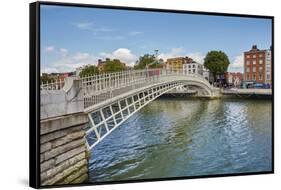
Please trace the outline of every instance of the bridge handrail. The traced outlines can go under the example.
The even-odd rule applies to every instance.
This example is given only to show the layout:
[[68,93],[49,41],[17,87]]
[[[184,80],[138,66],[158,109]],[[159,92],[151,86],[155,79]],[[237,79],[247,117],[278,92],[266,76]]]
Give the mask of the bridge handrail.
[[[126,92],[132,90],[139,88],[144,87],[151,84],[162,83],[168,81],[183,80],[194,81],[202,84],[211,90],[213,88],[210,84],[202,75],[198,74],[188,74],[185,70],[179,69],[175,70],[165,69],[161,69],[156,69],[131,70],[109,73],[103,73],[85,77],[77,78],[79,86],[79,88],[82,88],[82,93],[81,95],[84,100],[84,109],[94,104],[96,104]],[[67,82],[64,80],[58,80],[50,83],[42,84],[40,87],[41,90],[61,90]]]
[[95,92],[99,92],[104,90],[113,89],[118,89],[118,88],[134,84],[138,84],[144,82],[149,81],[152,79],[159,79],[159,77],[176,75],[186,75],[202,79],[202,82],[208,82],[202,75],[196,74],[187,74],[182,71],[184,70],[177,70],[157,69],[146,69],[142,70],[130,70],[118,72],[108,73],[97,74],[95,75],[83,77],[81,78],[82,82],[82,85],[84,89],[88,89],[95,90]]
[[[139,83],[146,80],[151,78],[155,78],[161,76],[182,75],[186,75],[194,77],[202,78],[202,79],[206,80],[202,75],[196,74],[185,74],[182,69],[173,70],[167,69],[161,69],[156,69],[129,70],[116,72],[98,73],[100,74],[98,74],[81,77],[80,79],[82,82],[83,87],[86,88],[93,85],[93,82],[97,82],[100,84],[101,82],[105,82],[110,83],[108,80],[112,79],[118,81],[116,85],[117,88],[121,86],[127,85],[125,84],[130,84],[130,85],[135,82]],[[65,81],[66,80],[55,80],[51,82],[41,83],[40,88],[42,90],[59,90],[64,87]],[[104,86],[107,88],[111,88],[115,89],[115,86],[111,85],[109,86]]]
[[65,80],[54,80],[50,82],[47,81],[46,83],[41,83],[40,88],[40,90],[58,90],[62,89],[65,84]]

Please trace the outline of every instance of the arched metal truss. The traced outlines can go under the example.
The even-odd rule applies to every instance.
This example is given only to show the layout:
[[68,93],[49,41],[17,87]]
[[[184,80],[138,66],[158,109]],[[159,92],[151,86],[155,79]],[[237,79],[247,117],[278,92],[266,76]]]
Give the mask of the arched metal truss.
[[88,115],[90,122],[89,128],[86,132],[87,145],[89,149],[93,148],[115,129],[118,127],[134,114],[146,105],[168,91],[181,85],[194,85],[206,90],[208,96],[213,96],[213,87],[200,75],[188,75],[179,70],[177,71],[173,71],[162,69],[150,69],[148,70],[139,70],[125,71],[117,73],[108,73],[82,78],[82,86],[84,97],[84,110]]
[[103,107],[99,108],[99,109],[89,113],[88,115],[90,122],[90,128],[86,132],[87,145],[89,149],[93,148],[115,129],[123,123],[135,113],[155,99],[165,93],[179,85],[182,84],[178,82],[169,83],[165,84],[157,85],[148,89],[139,91],[125,98],[123,98]]

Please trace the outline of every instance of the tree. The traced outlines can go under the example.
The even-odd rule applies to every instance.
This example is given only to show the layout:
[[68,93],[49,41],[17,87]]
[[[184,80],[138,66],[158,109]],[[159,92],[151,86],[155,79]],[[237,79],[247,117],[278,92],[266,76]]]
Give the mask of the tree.
[[85,66],[79,74],[80,77],[86,76],[93,75],[98,73],[98,70],[96,66],[94,65],[89,65]]
[[134,69],[143,69],[147,68],[147,66],[150,68],[157,68],[161,65],[159,64],[158,63],[154,55],[146,54],[144,55],[139,57],[139,59],[134,67]]
[[119,60],[118,59],[115,59],[111,60],[106,60],[106,62],[104,64],[103,68],[103,72],[116,72],[121,71],[126,69],[126,65]]
[[49,77],[47,73],[42,73],[42,77],[41,75],[40,78],[41,83],[45,84],[48,83],[52,82],[53,80],[53,79]]
[[204,66],[208,69],[209,69],[211,73],[212,73],[215,80],[216,80],[216,76],[219,74],[222,74],[226,72],[228,67],[230,63],[228,57],[224,52],[220,51],[211,51],[209,52],[208,52],[204,60]]

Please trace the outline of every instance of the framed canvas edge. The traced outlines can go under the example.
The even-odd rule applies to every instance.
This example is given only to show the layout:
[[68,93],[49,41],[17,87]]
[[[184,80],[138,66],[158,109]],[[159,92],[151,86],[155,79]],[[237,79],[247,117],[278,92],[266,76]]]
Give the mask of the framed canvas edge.
[[39,6],[39,2],[29,3],[29,65],[29,73],[30,71],[29,78],[29,183],[30,187],[36,188],[40,187],[40,128],[40,48],[40,29],[39,25],[40,19]]
[[[274,148],[275,150],[274,141],[274,96],[275,98],[274,89],[275,73],[274,66],[274,16],[264,15],[254,15],[246,14],[228,13],[195,11],[183,10],[161,9],[156,8],[136,7],[117,6],[109,5],[86,4],[76,3],[57,2],[37,1],[29,4],[29,69],[30,73],[29,80],[29,186],[38,189],[47,188],[68,187],[72,187],[96,185],[104,185],[128,183],[151,182],[174,180],[196,179],[205,178],[228,177],[269,174],[274,174],[275,169]],[[211,175],[191,176],[160,178],[146,179],[132,180],[112,181],[89,183],[62,185],[41,186],[40,181],[40,5],[62,6],[75,7],[96,8],[140,11],[155,12],[176,13],[202,15],[224,16],[235,17],[255,18],[266,19],[271,19],[272,25],[272,43],[271,41],[272,49],[272,134],[272,171],[251,172],[241,173],[219,174]]]

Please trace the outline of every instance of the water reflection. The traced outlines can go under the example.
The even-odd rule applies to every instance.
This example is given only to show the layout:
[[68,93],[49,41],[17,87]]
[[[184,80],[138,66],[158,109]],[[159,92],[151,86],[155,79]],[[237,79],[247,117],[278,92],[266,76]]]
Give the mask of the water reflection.
[[271,171],[271,102],[267,100],[205,100],[161,99],[153,102],[137,113],[124,124],[117,129],[102,142],[98,146],[93,149],[90,161],[90,181],[104,181],[171,177],[244,172]]

